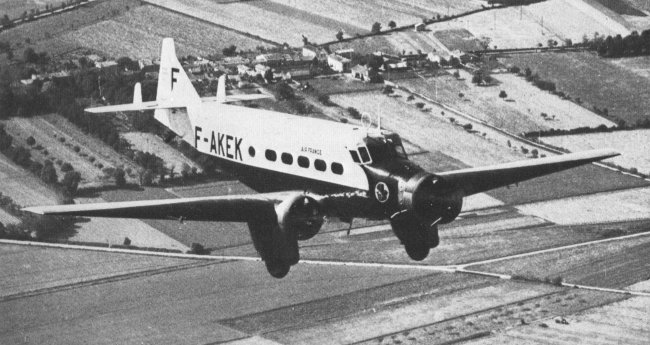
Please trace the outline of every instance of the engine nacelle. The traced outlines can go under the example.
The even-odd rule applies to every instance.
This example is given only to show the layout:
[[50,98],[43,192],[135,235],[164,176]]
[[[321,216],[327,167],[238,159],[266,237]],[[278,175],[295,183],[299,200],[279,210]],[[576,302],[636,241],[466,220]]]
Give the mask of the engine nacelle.
[[421,173],[414,176],[405,183],[400,186],[399,205],[402,210],[407,211],[415,215],[423,221],[432,223],[435,222],[444,224],[453,221],[461,211],[463,198],[462,192],[458,190],[445,185],[444,180],[435,175],[426,173]]
[[307,240],[315,236],[321,228],[324,222],[324,217],[322,214],[320,204],[314,198],[304,195],[299,194],[285,200],[275,207],[278,220],[278,225],[282,228],[288,231],[296,234],[298,240]]

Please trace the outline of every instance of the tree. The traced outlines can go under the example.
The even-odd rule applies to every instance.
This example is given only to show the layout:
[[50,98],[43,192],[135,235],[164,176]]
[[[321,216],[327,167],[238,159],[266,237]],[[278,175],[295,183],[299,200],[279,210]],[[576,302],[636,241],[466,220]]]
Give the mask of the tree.
[[396,21],[391,20],[388,24],[389,28],[391,29],[395,29],[397,26],[395,22]]
[[153,184],[154,174],[154,172],[150,169],[145,169],[140,175],[140,184],[143,186],[149,186]]
[[119,168],[116,168],[113,174],[113,178],[114,176],[116,186],[121,187],[122,187],[126,184],[125,173],[123,169],[118,167]]
[[507,94],[505,90],[501,90],[499,94],[499,97],[504,99],[507,98]]
[[282,100],[289,100],[294,98],[295,96],[294,90],[285,82],[281,82],[277,84],[277,94],[279,99]]
[[271,83],[274,79],[274,74],[270,68],[264,72],[264,76],[263,76],[267,83]]
[[348,107],[347,109],[350,116],[356,119],[360,119],[361,118],[361,114],[356,108],[352,107]]
[[375,22],[372,26],[371,31],[371,33],[376,34],[380,32],[381,30],[381,24],[379,22]]
[[336,38],[338,41],[342,41],[343,39],[344,34],[342,30],[339,30],[336,34]]
[[117,61],[118,66],[122,69],[134,71],[136,71],[139,69],[139,65],[137,61],[134,61],[128,57],[120,57]]
[[456,78],[460,78],[460,75],[459,70],[456,70],[453,74],[454,77]]
[[62,181],[61,182],[65,192],[69,196],[74,196],[77,191],[79,183],[81,179],[81,174],[75,170],[66,172]]
[[10,19],[7,14],[5,14],[0,21],[0,24],[4,27],[10,27],[14,24],[13,23]]
[[483,81],[483,77],[481,71],[477,71],[473,76],[472,79],[472,83],[477,84],[477,85],[482,83]]
[[65,173],[68,172],[72,171],[74,170],[71,164],[67,162],[64,162],[61,167],[61,171]]
[[225,48],[223,48],[222,52],[224,56],[235,56],[237,47],[234,45],[230,45],[229,47]]
[[183,163],[182,166],[181,171],[181,175],[183,179],[187,179],[189,176],[191,172],[191,168],[187,163]]
[[44,165],[42,169],[41,168],[41,173],[40,177],[45,183],[52,184],[57,182],[58,178],[53,164],[51,160],[46,160]]
[[29,47],[25,49],[23,53],[23,60],[27,63],[37,63],[38,61],[38,54],[36,54],[33,48]]

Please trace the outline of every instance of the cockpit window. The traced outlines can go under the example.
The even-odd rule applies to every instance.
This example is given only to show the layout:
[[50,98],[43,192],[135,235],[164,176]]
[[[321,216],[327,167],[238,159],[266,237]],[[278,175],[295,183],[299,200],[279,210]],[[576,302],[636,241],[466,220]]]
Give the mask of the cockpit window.
[[395,154],[398,158],[407,159],[407,155],[404,148],[402,144],[398,142],[396,142],[388,138],[387,142],[391,147]]
[[370,155],[368,151],[365,147],[361,146],[363,147],[359,147],[359,152],[361,159],[361,160],[363,163],[367,163],[371,161]]
[[349,150],[350,153],[354,162],[357,163],[361,163],[359,156],[356,150]]

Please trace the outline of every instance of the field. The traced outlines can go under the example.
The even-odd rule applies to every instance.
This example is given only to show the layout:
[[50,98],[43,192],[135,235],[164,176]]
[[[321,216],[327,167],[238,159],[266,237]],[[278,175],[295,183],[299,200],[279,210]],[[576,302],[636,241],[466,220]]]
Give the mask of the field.
[[621,58],[612,59],[608,59],[607,61],[617,66],[628,70],[646,79],[650,79],[650,56],[641,56],[637,57]]
[[[420,147],[430,152],[441,152],[461,161],[469,166],[476,166],[514,160],[523,158],[507,148],[488,141],[475,134],[471,134],[445,120],[418,109],[413,105],[407,105],[404,99],[406,95],[398,97],[389,97],[378,92],[363,92],[365,93],[333,95],[331,100],[343,107],[355,107],[363,114],[369,114],[374,121],[381,115],[382,127],[397,132],[403,137]],[[431,112],[438,115],[441,110],[432,106]]]
[[[580,127],[598,127],[599,125],[614,126],[614,123],[568,100],[564,100],[557,96],[539,89],[521,77],[508,73],[492,75],[500,84],[494,87],[478,87],[471,83],[472,74],[461,71],[461,75],[471,92],[467,96],[477,103],[475,107],[479,109],[491,109],[487,112],[488,122],[513,133],[518,133],[543,129],[570,129]],[[507,116],[513,116],[514,113],[519,118],[526,119],[530,124],[521,127],[515,126],[516,120],[510,121]],[[506,101],[497,95],[501,90],[506,91],[508,96]],[[546,118],[542,117],[541,113],[549,114]]]
[[92,48],[105,53],[115,58],[126,56],[133,58],[157,58],[160,52],[160,43],[164,37],[173,37],[176,44],[177,56],[193,55],[205,56],[209,54],[221,54],[221,49],[234,43],[240,50],[251,50],[259,46],[270,47],[266,42],[246,37],[201,21],[191,20],[179,14],[152,6],[141,6],[111,20],[104,21],[67,33],[60,39],[70,45]]
[[0,193],[9,197],[17,204],[21,206],[32,206],[48,204],[53,204],[58,201],[58,197],[56,193],[45,185],[41,180],[26,171],[12,162],[5,156],[0,153]]
[[[600,124],[613,125],[613,123],[575,104],[540,90],[523,79],[510,74],[497,74],[493,76],[501,84],[494,86],[477,86],[471,83],[472,76],[468,73],[460,70],[461,80],[448,75],[431,78],[415,78],[402,80],[397,83],[414,92],[421,94],[438,101],[469,115],[512,133],[532,132],[552,128],[572,128],[584,126],[596,127]],[[508,98],[508,102],[498,96],[501,90],[506,91]],[[548,114],[548,120],[540,116],[542,112]],[[550,119],[554,115],[556,119]]]
[[470,266],[469,269],[508,274],[514,274],[531,279],[543,280],[548,277],[562,277],[564,282],[569,283],[612,288],[623,288],[627,286],[647,279],[649,273],[650,265],[646,260],[650,252],[650,239],[647,235],[643,237],[596,244],[559,251],[553,251],[514,260],[508,260],[477,266]]
[[451,29],[449,30],[439,30],[434,33],[435,37],[446,47],[450,50],[458,50],[465,51],[482,50],[483,48],[478,40],[468,31],[464,29]]
[[7,131],[13,136],[18,143],[27,146],[24,141],[29,136],[34,136],[37,145],[41,145],[43,149],[32,149],[32,159],[42,162],[48,159],[53,160],[57,169],[57,174],[61,179],[64,174],[58,161],[70,163],[75,170],[81,173],[82,183],[101,183],[104,179],[103,168],[120,166],[129,167],[133,170],[137,167],[100,141],[86,135],[66,120],[57,115],[49,115],[29,118],[13,118],[6,122]]
[[154,153],[166,163],[166,167],[169,169],[173,167],[176,175],[180,174],[183,164],[187,164],[191,167],[196,167],[198,172],[202,172],[199,166],[191,160],[183,155],[178,151],[164,142],[160,137],[152,133],[130,132],[121,134],[121,136],[131,143],[133,149],[145,152]]
[[[17,49],[15,56],[20,56],[24,48],[28,46],[33,45],[37,51],[47,51],[49,55],[58,55],[74,49],[78,49],[79,47],[58,39],[58,37],[72,30],[78,29],[119,15],[139,5],[139,1],[133,0],[124,0],[122,1],[100,1],[89,4],[75,10],[52,16],[32,22],[7,30],[0,32],[0,41],[6,41],[12,44],[12,48]],[[31,43],[25,43],[29,40]]]
[[433,32],[415,32],[411,30],[392,33],[384,37],[391,43],[393,50],[399,53],[413,54],[419,52],[423,53],[436,52],[448,52],[447,48],[435,37]]
[[14,19],[19,18],[26,11],[28,14],[33,9],[45,10],[45,5],[53,5],[59,7],[61,2],[57,0],[0,0],[0,16],[7,14],[10,19]]
[[570,225],[571,224],[598,223],[627,221],[646,218],[650,218],[650,187],[641,188],[601,193],[547,201],[516,206],[521,212],[543,218],[558,224]]
[[620,131],[608,133],[598,133],[578,135],[555,136],[542,138],[542,141],[555,146],[566,148],[572,151],[577,151],[607,147],[612,148],[620,152],[622,156],[614,157],[606,161],[628,168],[637,168],[639,172],[650,175],[650,148],[650,130],[646,129],[629,131]]
[[592,53],[554,53],[524,54],[514,55],[502,61],[518,66],[522,69],[528,67],[543,79],[555,82],[559,91],[563,91],[574,99],[580,98],[588,109],[595,106],[600,109],[607,108],[610,116],[614,116],[632,124],[639,120],[647,119],[647,110],[650,106],[650,100],[647,96],[647,91],[650,87],[650,80],[600,58]]
[[[337,28],[328,27],[328,20],[321,24],[319,21],[313,22],[314,18],[301,19],[288,17],[281,13],[271,12],[247,2],[240,3],[216,4],[207,0],[191,0],[187,1],[169,0],[151,0],[150,3],[203,20],[230,28],[241,32],[260,37],[281,44],[285,42],[294,46],[302,46],[302,35],[316,42],[334,39]],[[265,18],[260,21],[256,18]]]

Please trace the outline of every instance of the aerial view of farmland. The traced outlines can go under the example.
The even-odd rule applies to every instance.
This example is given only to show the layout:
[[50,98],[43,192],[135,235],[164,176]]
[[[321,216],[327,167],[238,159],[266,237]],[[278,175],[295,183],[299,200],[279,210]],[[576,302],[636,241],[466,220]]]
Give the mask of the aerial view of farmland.
[[647,0],[327,0],[0,0],[0,278],[0,344],[382,344],[647,344],[650,337],[650,115],[650,8]]

